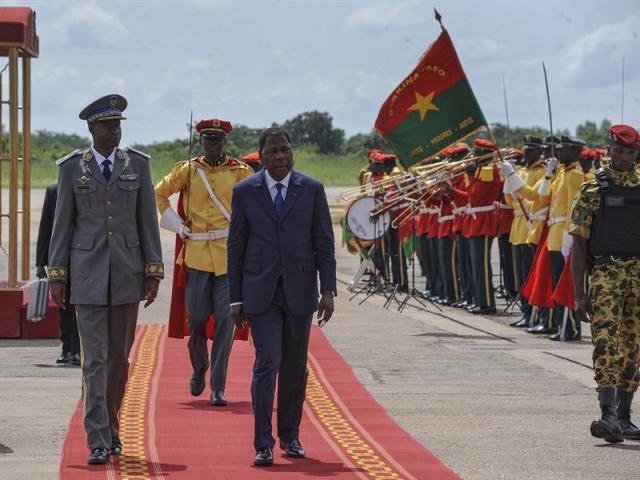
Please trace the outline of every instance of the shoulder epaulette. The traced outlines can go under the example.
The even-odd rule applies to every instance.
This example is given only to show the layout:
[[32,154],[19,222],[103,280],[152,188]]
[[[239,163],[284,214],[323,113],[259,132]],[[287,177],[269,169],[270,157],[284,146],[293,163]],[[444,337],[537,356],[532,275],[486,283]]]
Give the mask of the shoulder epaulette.
[[126,148],[127,152],[131,152],[139,155],[147,159],[148,161],[151,157],[151,156],[145,153],[135,149],[131,147],[128,147]]
[[609,187],[609,183],[608,178],[606,172],[603,168],[599,168],[595,173],[595,177],[600,187],[603,191],[606,191]]
[[67,155],[63,157],[56,161],[56,165],[60,166],[61,165],[74,156],[82,153],[81,149],[76,149]]

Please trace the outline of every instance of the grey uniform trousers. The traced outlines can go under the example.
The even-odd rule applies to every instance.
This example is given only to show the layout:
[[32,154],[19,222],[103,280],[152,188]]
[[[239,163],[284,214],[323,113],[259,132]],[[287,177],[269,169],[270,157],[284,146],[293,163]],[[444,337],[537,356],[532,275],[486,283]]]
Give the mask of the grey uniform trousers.
[[210,376],[211,389],[217,391],[225,390],[228,362],[231,350],[234,332],[234,327],[229,316],[229,299],[227,275],[217,276],[213,273],[187,268],[186,302],[188,314],[188,322],[190,333],[188,344],[190,358],[194,372],[202,374],[209,368],[209,357],[207,347],[207,340],[206,323],[213,312],[215,319],[215,328],[210,360],[212,366]]
[[87,305],[76,305],[82,356],[83,393],[84,409],[84,423],[90,449],[102,447],[109,448],[113,437],[119,436],[119,412],[124,395],[128,375],[130,351],[134,341],[139,303],[111,306]]

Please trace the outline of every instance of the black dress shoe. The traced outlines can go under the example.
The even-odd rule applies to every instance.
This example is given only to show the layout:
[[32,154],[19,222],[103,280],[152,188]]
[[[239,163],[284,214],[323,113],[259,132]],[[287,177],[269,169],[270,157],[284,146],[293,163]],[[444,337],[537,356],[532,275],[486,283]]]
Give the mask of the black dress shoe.
[[265,447],[257,450],[256,455],[254,461],[254,466],[271,466],[273,463],[273,453],[271,448]]
[[68,351],[67,353],[62,353],[56,360],[56,364],[69,364],[71,359],[71,355]]
[[122,452],[123,448],[121,440],[117,437],[113,437],[112,439],[112,443],[110,453],[113,455],[120,455]]
[[224,395],[224,391],[213,391],[211,398],[211,405],[214,406],[225,406],[228,404]]
[[74,354],[70,356],[70,361],[69,363],[74,366],[81,366],[81,358],[79,354]]
[[471,310],[472,310],[478,307],[478,306],[472,303],[470,304],[469,304],[465,307],[464,307],[467,311],[471,312]]
[[526,315],[519,319],[509,324],[509,326],[515,327],[518,328],[523,328],[527,326],[528,324],[528,319]]
[[101,448],[96,448],[92,450],[87,462],[89,464],[93,465],[102,464],[106,464],[108,460],[109,453],[107,448],[99,447]]
[[190,392],[192,396],[197,396],[201,395],[205,387],[204,373],[200,373],[194,372],[191,377],[190,382]]
[[280,444],[280,448],[285,451],[285,455],[288,457],[297,458],[305,458],[305,453],[303,448],[299,441],[300,440],[295,439],[290,442],[286,444],[281,441]]
[[442,305],[448,306],[452,304],[453,302],[454,301],[450,298],[446,297],[443,298],[442,297],[438,303]]
[[495,307],[486,307],[474,306],[476,307],[468,311],[473,314],[495,314],[497,310],[496,309]]

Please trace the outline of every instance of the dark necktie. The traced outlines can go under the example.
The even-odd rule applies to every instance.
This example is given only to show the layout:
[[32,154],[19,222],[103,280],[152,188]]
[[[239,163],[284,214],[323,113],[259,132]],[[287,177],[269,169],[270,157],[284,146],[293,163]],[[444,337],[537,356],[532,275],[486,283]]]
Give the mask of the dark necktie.
[[280,183],[276,183],[277,193],[274,198],[274,204],[279,218],[281,217],[283,212],[284,206],[284,199],[282,195],[282,190],[284,187],[284,185]]
[[110,160],[106,159],[105,159],[102,165],[103,169],[102,171],[105,178],[107,182],[109,181],[111,174],[110,164],[111,164]]

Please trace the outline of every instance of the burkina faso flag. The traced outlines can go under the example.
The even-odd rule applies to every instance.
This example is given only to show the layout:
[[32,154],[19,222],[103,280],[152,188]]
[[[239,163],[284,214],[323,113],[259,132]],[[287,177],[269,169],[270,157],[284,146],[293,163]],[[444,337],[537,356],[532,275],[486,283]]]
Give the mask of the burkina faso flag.
[[487,124],[467,79],[448,32],[444,28],[436,41],[430,46],[414,70],[400,83],[383,104],[374,126],[386,140],[390,142],[403,165],[407,167],[432,156],[450,145],[467,137]]

